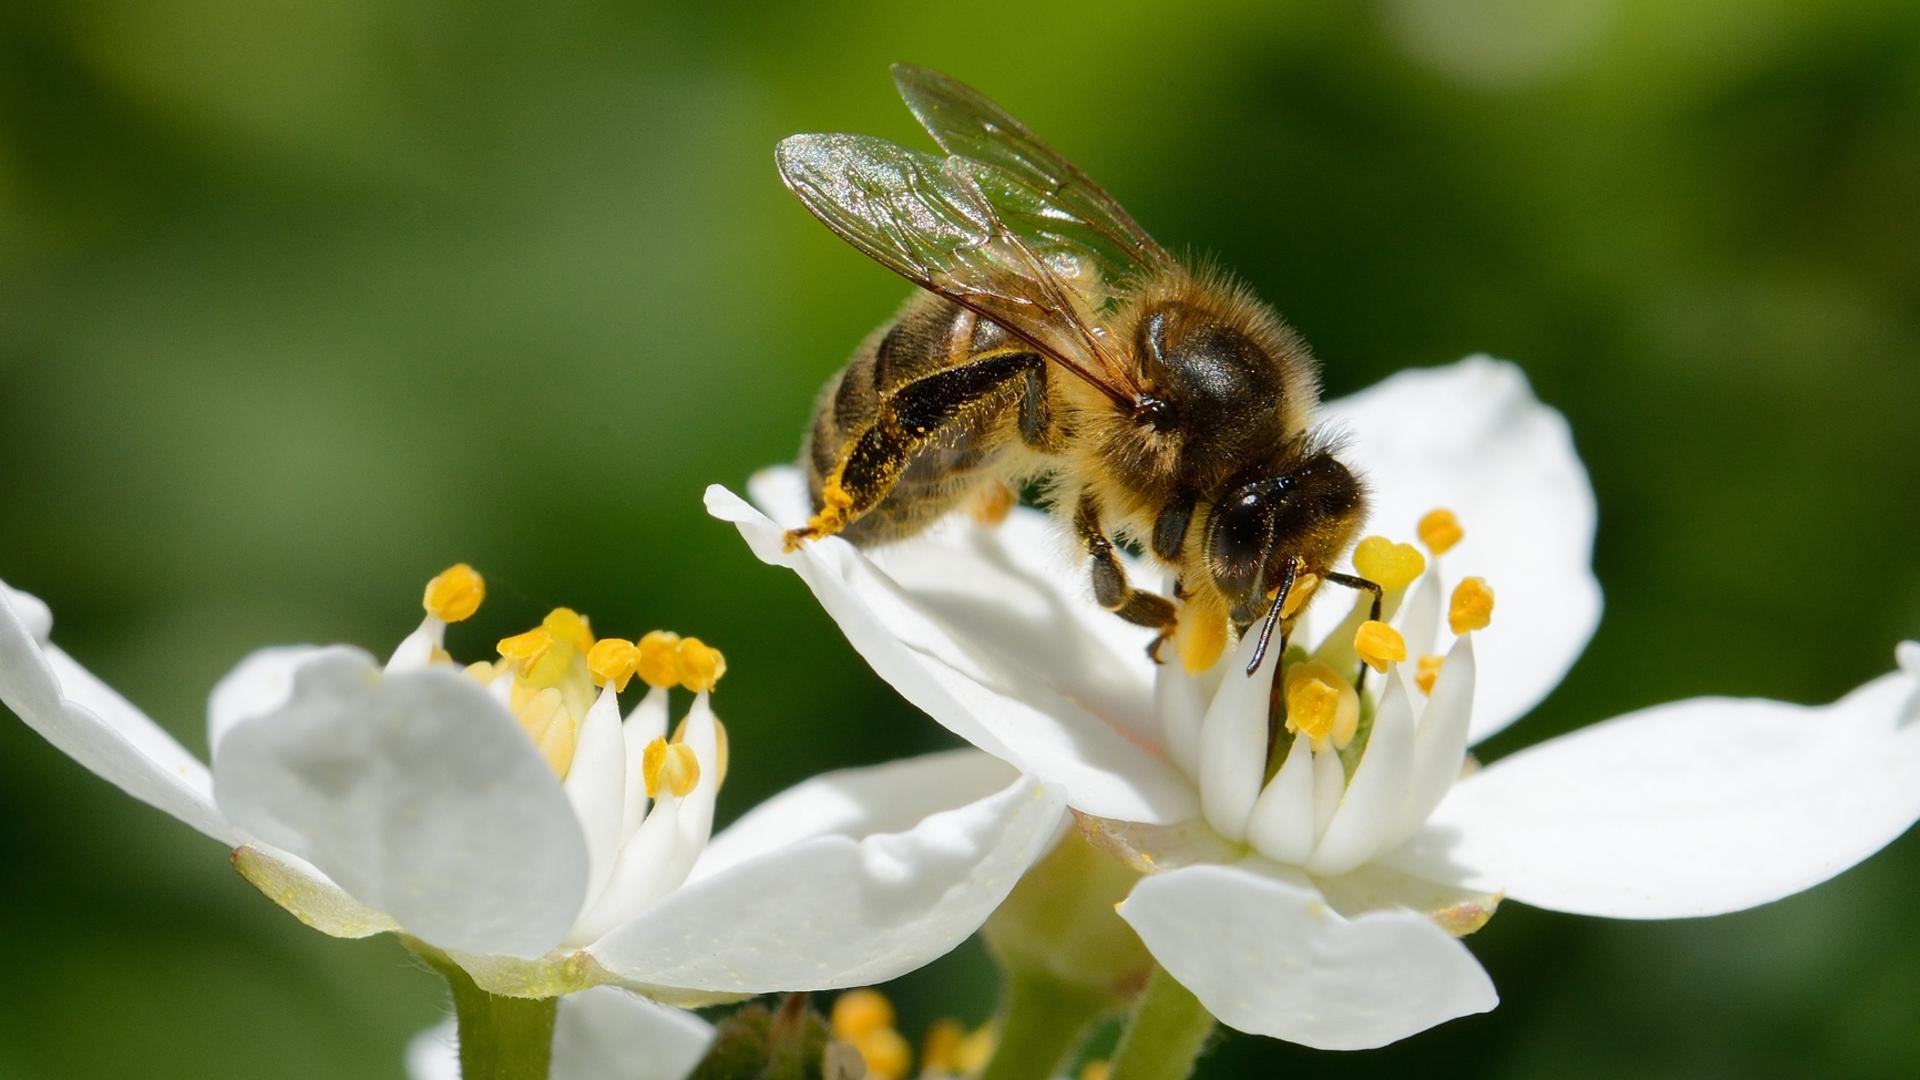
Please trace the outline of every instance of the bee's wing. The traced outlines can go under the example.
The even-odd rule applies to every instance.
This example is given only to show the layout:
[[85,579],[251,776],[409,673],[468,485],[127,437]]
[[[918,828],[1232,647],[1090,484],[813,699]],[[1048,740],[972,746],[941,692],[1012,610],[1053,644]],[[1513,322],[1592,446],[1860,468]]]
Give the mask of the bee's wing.
[[1176,259],[1150,237],[1116,201],[1074,165],[992,101],[965,84],[931,69],[897,63],[891,70],[900,95],[921,125],[944,151],[989,167],[977,180],[1008,226],[1037,249],[1052,243],[1093,258],[1111,283],[1144,271],[1167,272],[1179,269]]
[[782,140],[775,155],[784,182],[813,214],[854,247],[918,285],[973,310],[999,324],[1123,406],[1133,406],[1140,387],[1090,323],[1088,314],[1101,298],[1066,281],[1004,223],[981,187],[978,163],[912,151],[877,138],[842,134],[801,134]]

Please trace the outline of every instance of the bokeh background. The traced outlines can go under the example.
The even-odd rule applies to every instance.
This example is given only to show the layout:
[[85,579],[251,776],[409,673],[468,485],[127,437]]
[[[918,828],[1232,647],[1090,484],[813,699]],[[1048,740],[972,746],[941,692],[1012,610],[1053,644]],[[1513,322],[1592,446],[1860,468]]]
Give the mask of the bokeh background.
[[[985,89],[1082,162],[1163,240],[1235,266],[1316,344],[1333,394],[1481,349],[1515,359],[1571,421],[1602,507],[1596,564],[1609,601],[1599,636],[1561,690],[1491,748],[1496,755],[1632,707],[1699,693],[1826,701],[1891,666],[1894,641],[1920,634],[1914,461],[1920,460],[1920,8],[1903,0],[1615,0],[1047,6],[1004,0],[855,7],[342,0],[14,0],[0,10],[0,573],[53,604],[59,641],[202,753],[204,692],[244,652],[265,642],[347,640],[382,650],[414,624],[421,581],[453,559],[471,559],[495,585],[488,609],[455,643],[474,651],[563,602],[627,633],[667,626],[720,643],[734,662],[720,698],[736,747],[723,818],[816,770],[950,745],[864,667],[791,576],[763,567],[700,508],[701,488],[793,454],[815,389],[904,290],[812,222],[777,183],[771,145],[799,129],[916,136],[885,75],[895,58],[940,66]],[[220,849],[92,778],[12,720],[0,724],[0,1077],[397,1076],[402,1044],[441,1012],[442,988],[389,939],[339,943],[306,931],[233,875]],[[1920,1074],[1920,937],[1913,931],[1920,839],[1911,837],[1829,886],[1752,913],[1703,922],[1641,924],[1560,917],[1510,905],[1473,941],[1505,1003],[1380,1053],[1339,1057],[1228,1035],[1201,1075],[1848,1075]],[[947,1012],[978,1022],[992,1010],[991,968],[975,944],[895,987],[909,1035]]]

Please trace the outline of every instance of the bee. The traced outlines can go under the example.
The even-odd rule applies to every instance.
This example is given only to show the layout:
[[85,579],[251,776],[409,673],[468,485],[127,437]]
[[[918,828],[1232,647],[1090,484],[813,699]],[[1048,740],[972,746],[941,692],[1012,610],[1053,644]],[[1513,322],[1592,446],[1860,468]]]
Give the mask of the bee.
[[[1366,489],[1312,420],[1319,396],[1318,367],[1302,339],[1250,291],[1214,271],[1192,271],[1156,242],[1101,187],[997,105],[957,80],[921,67],[896,64],[892,74],[902,99],[945,156],[853,134],[798,134],[777,145],[778,172],[806,208],[849,244],[920,287],[893,318],[865,340],[820,394],[803,450],[814,514],[785,537],[788,547],[837,533],[862,546],[904,539],[963,506],[989,517],[1004,513],[1022,484],[1038,481],[1087,556],[1094,600],[1123,619],[1156,632],[1147,650],[1157,663],[1171,640],[1189,670],[1209,669],[1224,649],[1228,630],[1261,629],[1249,675],[1257,669],[1277,624],[1283,644],[1301,605],[1291,594],[1308,577],[1371,592],[1377,619],[1382,589],[1364,578],[1334,572],[1367,515]],[[1130,583],[1115,540],[1136,542],[1174,580],[1172,598]]]

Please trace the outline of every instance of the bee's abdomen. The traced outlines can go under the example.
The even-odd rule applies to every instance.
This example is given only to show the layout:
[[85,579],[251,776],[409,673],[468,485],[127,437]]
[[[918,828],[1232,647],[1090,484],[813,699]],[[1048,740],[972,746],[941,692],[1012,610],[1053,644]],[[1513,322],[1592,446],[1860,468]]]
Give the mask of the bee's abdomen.
[[[820,509],[823,486],[851,445],[874,421],[883,396],[908,382],[966,362],[981,352],[1001,346],[1007,338],[1004,329],[942,298],[921,292],[909,300],[892,321],[874,332],[857,348],[846,366],[829,381],[818,399],[803,453],[814,510]],[[912,535],[959,506],[991,476],[987,468],[997,442],[989,424],[982,430],[965,430],[914,457],[886,498],[843,532],[854,543],[876,543]]]

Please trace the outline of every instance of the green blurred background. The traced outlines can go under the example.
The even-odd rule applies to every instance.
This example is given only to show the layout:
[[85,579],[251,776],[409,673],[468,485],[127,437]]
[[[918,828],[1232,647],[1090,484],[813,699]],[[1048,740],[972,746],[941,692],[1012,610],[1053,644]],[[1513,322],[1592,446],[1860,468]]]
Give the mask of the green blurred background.
[[[228,0],[12,0],[0,20],[0,575],[54,605],[59,641],[202,753],[205,690],[252,646],[341,639],[383,649],[414,624],[422,580],[455,558],[485,569],[494,598],[455,644],[473,652],[564,602],[618,632],[667,626],[720,643],[734,662],[719,701],[735,735],[725,818],[812,772],[951,744],[867,671],[791,576],[761,566],[699,506],[702,487],[793,455],[815,389],[904,290],[812,222],[777,183],[772,143],[800,129],[915,135],[885,75],[895,58],[936,65],[982,87],[1082,162],[1164,241],[1236,267],[1316,344],[1333,394],[1480,349],[1516,359],[1571,422],[1599,494],[1606,618],[1587,656],[1537,715],[1496,740],[1496,755],[1604,716],[1679,696],[1725,692],[1822,702],[1891,667],[1894,640],[1920,634],[1913,465],[1920,460],[1920,8],[1904,0],[1220,5],[1112,3],[1073,9],[991,0],[878,8],[415,3]],[[0,724],[0,1077],[393,1076],[405,1038],[439,1014],[443,990],[388,938],[343,944],[304,930],[232,874],[220,849],[93,779],[16,723]],[[1507,907],[1472,943],[1506,999],[1499,1009],[1370,1055],[1332,1056],[1233,1035],[1205,1062],[1202,1075],[1367,1074],[1734,1076],[1920,1074],[1920,940],[1913,930],[1920,841],[1910,837],[1831,885],[1759,911],[1699,923],[1613,923]],[[991,971],[975,944],[896,987],[910,1035],[944,1012],[977,1022],[991,1011]]]

